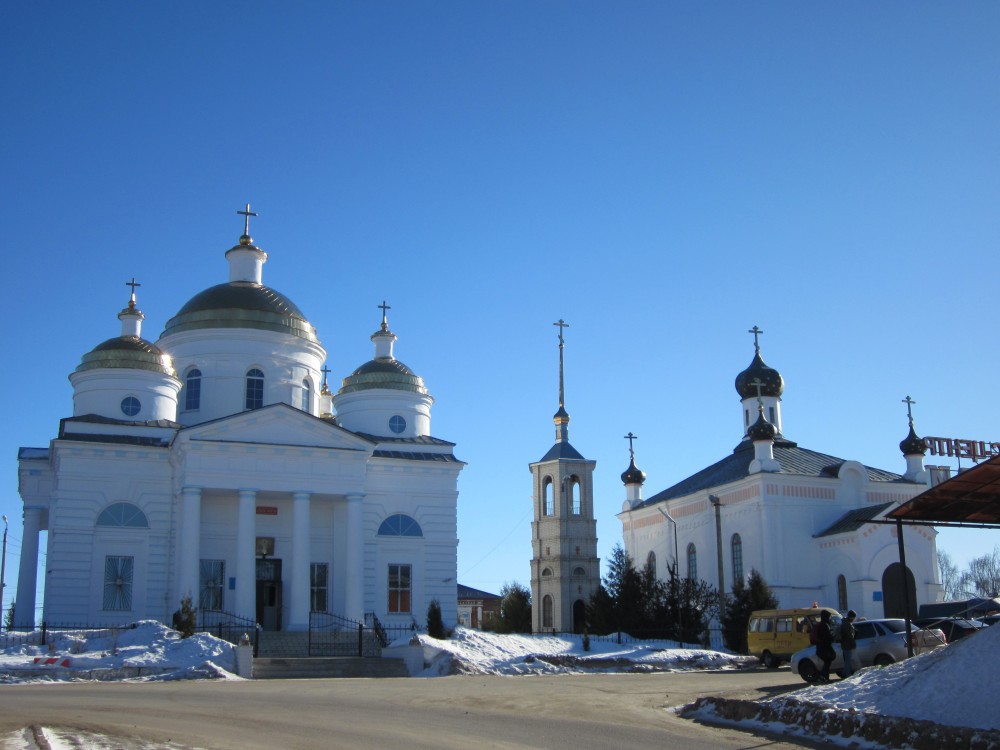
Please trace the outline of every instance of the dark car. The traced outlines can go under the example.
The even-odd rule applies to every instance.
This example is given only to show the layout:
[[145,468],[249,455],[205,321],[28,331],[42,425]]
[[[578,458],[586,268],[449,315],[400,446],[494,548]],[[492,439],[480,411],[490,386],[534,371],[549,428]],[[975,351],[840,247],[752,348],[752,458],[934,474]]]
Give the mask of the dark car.
[[949,643],[977,632],[987,625],[979,621],[962,618],[921,618],[913,621],[914,625],[923,628],[936,628],[943,632]]

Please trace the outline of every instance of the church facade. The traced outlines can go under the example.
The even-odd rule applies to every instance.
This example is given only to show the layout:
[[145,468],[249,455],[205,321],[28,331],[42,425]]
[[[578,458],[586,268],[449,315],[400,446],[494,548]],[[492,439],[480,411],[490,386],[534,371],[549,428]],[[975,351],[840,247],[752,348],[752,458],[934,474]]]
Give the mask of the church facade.
[[902,475],[801,447],[784,435],[781,408],[784,378],[762,361],[755,325],[755,354],[750,366],[735,378],[741,405],[742,439],[728,456],[644,500],[641,494],[645,476],[632,462],[622,478],[627,496],[620,514],[625,549],[638,568],[650,563],[660,578],[666,578],[676,561],[679,576],[703,580],[729,593],[735,580],[744,580],[753,568],[764,577],[783,608],[812,606],[813,602],[870,618],[915,616],[919,604],[936,601],[941,595],[934,528],[908,525],[904,539],[905,569],[901,565],[896,526],[877,523],[884,515],[927,488],[927,473],[922,465],[926,447],[914,431],[910,397],[905,398],[909,414],[910,432],[900,445],[906,468]]
[[40,531],[47,531],[43,620],[52,624],[114,624],[149,618],[168,622],[187,594],[199,610],[225,612],[255,621],[270,630],[305,630],[312,611],[328,612],[358,621],[372,613],[387,626],[423,623],[429,602],[438,600],[446,625],[457,622],[457,481],[464,464],[454,456],[454,444],[430,435],[432,398],[422,379],[396,358],[383,302],[381,326],[373,333],[374,357],[345,377],[335,394],[327,385],[326,353],[314,328],[289,298],[261,283],[266,254],[250,238],[248,205],[244,235],[226,254],[230,279],[193,296],[168,323],[155,344],[143,338],[135,291],[119,316],[122,332],[91,350],[72,374],[73,409],[48,447],[19,450],[19,489],[24,505],[24,527],[14,624],[29,628],[35,620]]

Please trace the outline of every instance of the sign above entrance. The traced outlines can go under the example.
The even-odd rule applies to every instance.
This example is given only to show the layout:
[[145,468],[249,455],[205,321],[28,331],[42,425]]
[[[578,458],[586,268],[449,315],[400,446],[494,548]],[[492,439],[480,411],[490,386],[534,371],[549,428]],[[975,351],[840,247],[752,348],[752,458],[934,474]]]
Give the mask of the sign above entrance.
[[269,515],[274,516],[278,514],[278,508],[274,506],[256,506],[256,515]]
[[922,440],[932,455],[965,458],[969,458],[978,461],[1000,455],[1000,443],[962,439],[957,439],[938,437],[926,437]]
[[256,537],[255,554],[261,556],[274,556],[275,541],[274,537]]

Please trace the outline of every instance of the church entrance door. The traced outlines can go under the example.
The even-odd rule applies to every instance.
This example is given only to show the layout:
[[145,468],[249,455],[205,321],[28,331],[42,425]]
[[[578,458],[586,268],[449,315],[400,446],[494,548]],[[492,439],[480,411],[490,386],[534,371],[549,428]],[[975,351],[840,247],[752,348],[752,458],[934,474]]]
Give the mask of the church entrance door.
[[281,630],[282,588],[281,577],[281,560],[261,558],[256,560],[256,613],[257,621],[265,631],[276,631]]
[[577,634],[583,633],[586,628],[586,606],[583,600],[576,600],[573,605],[573,632]]

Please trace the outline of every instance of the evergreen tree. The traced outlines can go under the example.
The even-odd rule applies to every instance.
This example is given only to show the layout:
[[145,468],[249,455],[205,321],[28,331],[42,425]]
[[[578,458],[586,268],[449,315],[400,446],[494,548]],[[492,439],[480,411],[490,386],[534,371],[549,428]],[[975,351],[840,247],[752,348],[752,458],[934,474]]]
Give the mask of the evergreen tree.
[[752,568],[746,583],[739,579],[733,586],[731,594],[726,597],[726,607],[720,618],[724,642],[729,649],[737,653],[748,654],[747,629],[751,613],[756,610],[773,609],[778,608],[778,601],[759,572]]
[[173,628],[181,633],[182,638],[186,638],[191,636],[195,633],[196,627],[196,609],[193,605],[192,596],[189,594],[182,598],[179,610],[176,611],[173,616]]
[[683,643],[704,643],[708,621],[715,615],[718,608],[718,599],[716,589],[705,581],[683,578],[678,575],[676,566],[671,566],[669,577],[665,590],[665,610],[673,614],[673,639]]
[[616,622],[613,600],[605,587],[601,583],[592,595],[587,608],[587,617],[591,632],[602,635],[606,635],[615,632]]
[[4,628],[9,631],[14,627],[15,606],[16,602],[12,601],[4,619]]
[[427,616],[427,632],[429,636],[441,640],[445,639],[447,635],[443,621],[440,604],[435,597],[428,605]]
[[502,633],[532,633],[532,606],[530,589],[516,582],[504,583],[501,592],[500,612],[496,622],[496,631]]

